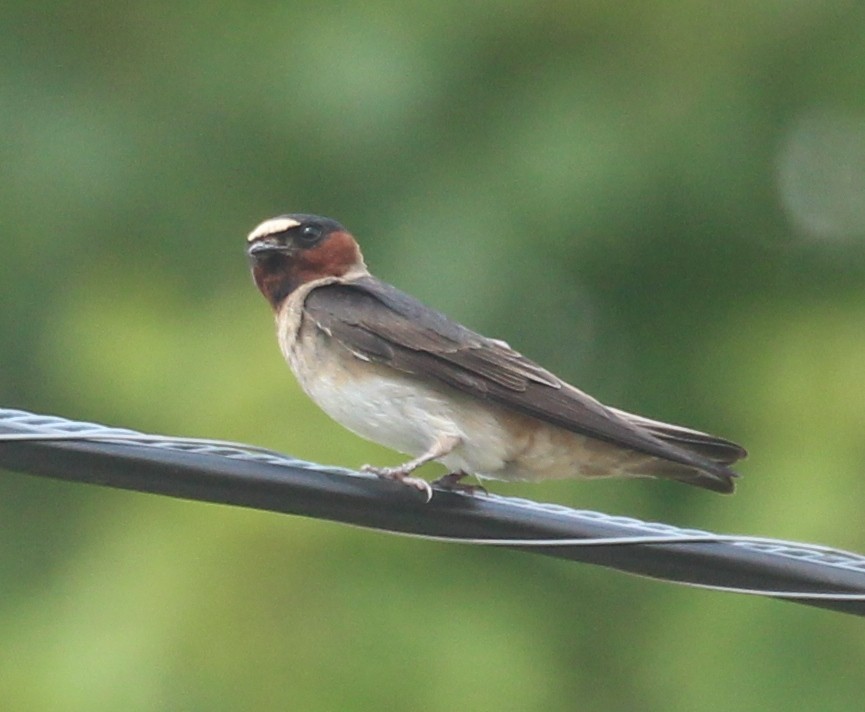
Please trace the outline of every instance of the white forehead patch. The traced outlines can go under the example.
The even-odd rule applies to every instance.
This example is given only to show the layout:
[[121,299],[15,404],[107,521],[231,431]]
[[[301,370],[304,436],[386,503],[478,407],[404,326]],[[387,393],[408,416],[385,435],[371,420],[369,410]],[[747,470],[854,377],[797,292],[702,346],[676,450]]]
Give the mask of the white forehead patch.
[[283,217],[277,217],[265,221],[260,224],[250,232],[247,238],[247,242],[252,242],[258,239],[282,232],[301,225],[301,223],[291,218]]

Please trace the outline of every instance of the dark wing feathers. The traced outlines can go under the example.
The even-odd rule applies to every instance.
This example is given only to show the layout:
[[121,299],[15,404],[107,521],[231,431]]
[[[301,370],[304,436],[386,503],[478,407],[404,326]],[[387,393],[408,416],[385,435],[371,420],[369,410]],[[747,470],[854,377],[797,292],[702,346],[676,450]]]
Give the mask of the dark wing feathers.
[[697,453],[713,461],[728,465],[747,457],[747,451],[739,445],[728,440],[683,427],[652,420],[612,408],[609,409],[617,415],[650,432],[656,437],[672,444],[680,446]]
[[[723,491],[732,491],[731,478],[737,476],[725,466],[744,456],[744,450],[728,441],[684,428],[653,421],[609,408],[571,386],[501,342],[481,336],[389,285],[369,276],[351,282],[325,285],[311,291],[305,300],[304,313],[359,358],[384,363],[403,372],[434,378],[452,387],[563,428],[616,444],[706,473],[710,477],[692,483]],[[677,478],[675,470],[669,475]]]

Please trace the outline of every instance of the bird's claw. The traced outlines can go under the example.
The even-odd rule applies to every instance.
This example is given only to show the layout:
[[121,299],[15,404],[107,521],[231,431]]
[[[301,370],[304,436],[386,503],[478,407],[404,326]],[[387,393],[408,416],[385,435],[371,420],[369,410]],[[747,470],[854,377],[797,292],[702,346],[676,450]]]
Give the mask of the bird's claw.
[[425,494],[426,502],[432,501],[433,491],[430,483],[423,479],[409,476],[408,472],[404,469],[400,467],[379,467],[366,464],[361,467],[361,471],[374,474],[381,478],[395,481],[414,488]]
[[382,478],[391,479],[397,479],[401,476],[405,476],[409,473],[399,466],[393,467],[376,466],[368,464],[365,464],[361,466],[360,470],[364,472],[374,474]]
[[414,487],[424,494],[427,503],[431,501],[433,495],[433,491],[430,483],[423,479],[411,477],[396,478],[404,484]]

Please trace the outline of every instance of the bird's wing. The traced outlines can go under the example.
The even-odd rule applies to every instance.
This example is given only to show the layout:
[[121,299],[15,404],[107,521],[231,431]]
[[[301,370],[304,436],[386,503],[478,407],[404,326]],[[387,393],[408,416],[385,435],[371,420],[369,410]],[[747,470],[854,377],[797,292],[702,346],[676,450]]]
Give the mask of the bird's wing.
[[684,448],[716,462],[727,465],[732,464],[746,457],[748,453],[743,447],[731,441],[681,426],[671,424],[653,420],[613,408],[607,407],[611,412],[635,425],[651,432],[654,436],[667,442]]
[[645,419],[608,408],[509,347],[506,343],[479,335],[395,288],[370,275],[352,281],[325,285],[313,289],[304,302],[304,319],[309,318],[322,330],[359,358],[384,364],[405,373],[433,379],[470,395],[572,431],[702,471],[720,480],[715,483],[723,492],[732,490],[730,478],[736,475],[725,466],[745,455],[744,451],[733,443],[698,432]]

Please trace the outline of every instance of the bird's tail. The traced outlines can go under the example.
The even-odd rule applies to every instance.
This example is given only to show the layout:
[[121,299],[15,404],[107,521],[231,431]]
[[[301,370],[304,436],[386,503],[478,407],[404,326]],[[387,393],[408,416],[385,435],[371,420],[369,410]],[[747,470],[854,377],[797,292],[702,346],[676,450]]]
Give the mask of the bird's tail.
[[615,410],[616,414],[635,425],[648,431],[659,440],[688,453],[704,461],[697,465],[687,465],[658,458],[645,470],[645,474],[674,480],[722,493],[732,493],[734,489],[734,481],[739,475],[728,466],[748,456],[747,451],[741,446],[731,441],[705,433],[680,426],[664,423],[621,411]]

